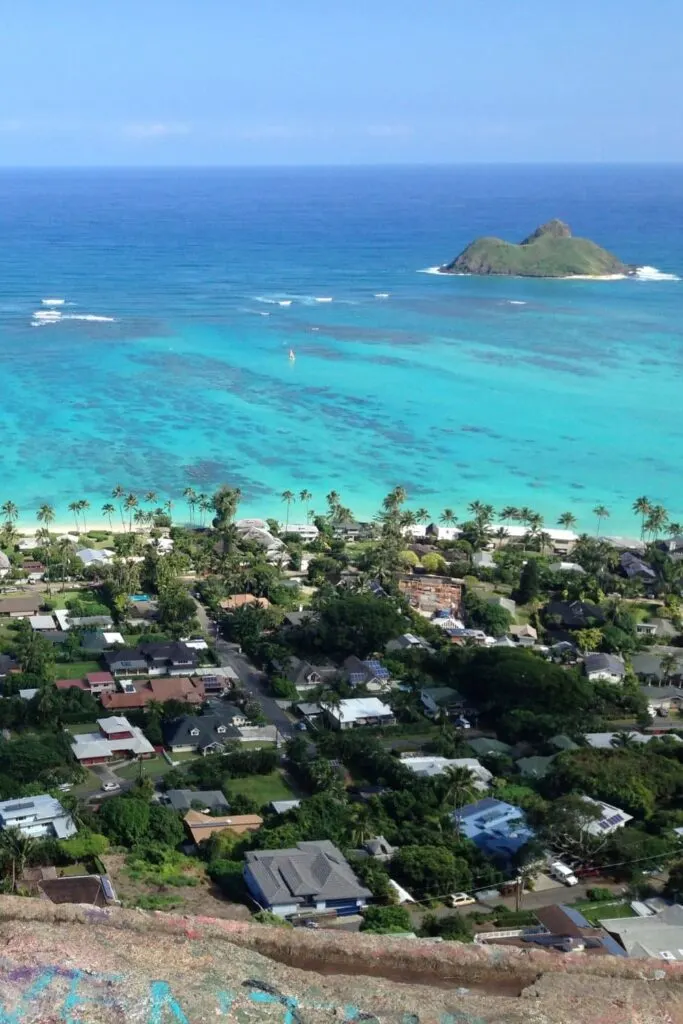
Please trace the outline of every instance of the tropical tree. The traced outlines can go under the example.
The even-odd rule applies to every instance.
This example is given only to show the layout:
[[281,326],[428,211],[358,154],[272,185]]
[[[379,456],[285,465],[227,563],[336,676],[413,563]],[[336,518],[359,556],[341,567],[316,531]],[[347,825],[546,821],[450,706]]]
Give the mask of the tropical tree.
[[113,529],[112,521],[112,517],[116,510],[114,505],[110,503],[105,503],[101,509],[102,514],[107,517],[109,522],[110,530]]
[[679,667],[676,655],[672,652],[668,652],[662,656],[660,663],[660,670],[662,674],[663,682],[667,685],[672,677],[679,673]]
[[135,512],[133,516],[133,520],[137,526],[143,526],[148,522],[147,518],[148,514],[145,510],[138,508]]
[[299,501],[305,506],[306,510],[306,517],[308,520],[309,508],[309,504],[313,497],[312,493],[308,489],[304,489],[299,492]]
[[294,493],[290,490],[285,490],[281,495],[281,500],[287,505],[286,520],[285,533],[287,532],[289,520],[290,508],[291,504],[296,500]]
[[158,497],[156,493],[152,489],[145,494],[144,501],[150,505],[155,506],[158,501]]
[[47,592],[51,594],[50,577],[50,542],[49,527],[55,518],[55,512],[54,507],[48,504],[42,504],[37,513],[37,517],[38,521],[44,524],[45,532],[45,542],[47,573]]
[[0,510],[6,523],[12,524],[17,521],[19,514],[19,510],[15,503],[8,501],[4,502]]
[[633,512],[641,517],[641,538],[643,538],[645,534],[645,521],[652,508],[652,502],[645,496],[641,496],[635,500],[632,506]]
[[90,502],[86,499],[80,499],[77,504],[78,504],[78,509],[82,516],[83,520],[83,524],[84,532],[87,532],[87,527],[85,515],[86,511],[90,508]]
[[610,514],[609,510],[603,504],[598,504],[592,509],[593,513],[596,517],[597,522],[596,529],[596,535],[599,535],[600,532],[601,520],[609,518]]
[[341,502],[340,496],[338,492],[332,489],[326,496],[326,500],[330,516],[333,516],[335,511]]
[[132,532],[132,522],[133,510],[138,506],[138,498],[133,493],[129,493],[126,497],[123,504],[124,509],[129,513],[129,532]]
[[653,540],[656,540],[658,535],[666,529],[668,521],[668,514],[665,508],[661,505],[656,505],[651,507],[644,524],[645,533],[649,534]]
[[28,858],[35,847],[35,840],[23,834],[17,827],[4,828],[0,833],[0,858],[11,864],[12,876],[12,891],[16,890],[17,879],[22,876]]
[[183,490],[183,496],[186,500],[188,504],[190,513],[190,522],[193,523],[194,509],[197,503],[197,495],[194,489],[190,485]]
[[680,536],[683,531],[683,527],[680,523],[673,521],[669,521],[666,528],[667,535],[672,538]]
[[489,524],[493,518],[494,510],[492,505],[484,503],[476,499],[468,505],[468,510],[478,524],[483,525]]
[[520,510],[514,506],[505,506],[501,512],[501,520],[508,523],[519,519]]
[[173,510],[173,501],[169,498],[163,503],[164,512],[168,517],[170,526],[172,524]]
[[567,529],[572,529],[576,526],[578,521],[576,515],[568,511],[562,513],[558,518],[557,523],[561,526]]
[[421,524],[428,523],[431,517],[429,512],[425,507],[421,507],[416,510],[414,514],[415,522]]
[[125,527],[124,510],[123,502],[125,495],[125,491],[122,485],[118,484],[112,489],[111,495],[118,503],[122,524]]
[[439,517],[439,522],[446,526],[452,527],[456,525],[457,521],[457,517],[453,509],[447,506],[441,513]]
[[76,528],[76,532],[79,532],[79,521],[78,516],[80,508],[80,503],[77,501],[72,501],[68,506],[68,510],[73,513]]
[[610,741],[610,746],[616,749],[621,749],[632,750],[639,749],[640,745],[636,739],[635,734],[626,730],[620,730],[614,733]]

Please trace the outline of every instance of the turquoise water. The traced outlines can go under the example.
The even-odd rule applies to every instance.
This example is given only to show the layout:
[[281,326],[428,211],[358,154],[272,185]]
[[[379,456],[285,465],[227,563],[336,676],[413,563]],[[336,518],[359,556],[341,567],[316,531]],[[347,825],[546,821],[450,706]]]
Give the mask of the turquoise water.
[[[177,171],[3,172],[0,176],[3,272],[0,278],[1,500],[13,499],[27,522],[44,500],[56,504],[62,522],[69,522],[68,502],[88,498],[91,523],[114,485],[181,503],[184,486],[209,491],[223,481],[243,488],[243,513],[279,513],[281,491],[309,489],[319,510],[333,487],[359,516],[371,513],[389,488],[403,483],[414,507],[425,505],[434,516],[447,504],[461,513],[471,499],[535,507],[551,521],[565,508],[576,512],[584,529],[594,526],[589,510],[599,501],[612,509],[609,530],[634,530],[630,503],[640,493],[666,504],[674,518],[683,520],[683,483],[680,466],[683,281],[541,281],[439,277],[418,272],[453,257],[473,236],[497,233],[516,240],[553,215],[632,262],[683,275],[683,175],[680,168],[517,168]],[[60,321],[33,326],[43,298],[64,298]],[[87,315],[114,320],[67,319]]]

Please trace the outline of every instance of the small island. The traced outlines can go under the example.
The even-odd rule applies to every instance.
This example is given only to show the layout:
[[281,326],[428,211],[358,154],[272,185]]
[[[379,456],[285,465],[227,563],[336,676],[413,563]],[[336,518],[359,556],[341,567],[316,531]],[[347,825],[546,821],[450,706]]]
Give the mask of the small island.
[[619,278],[633,275],[636,270],[590,240],[572,236],[569,226],[560,220],[554,219],[542,225],[520,243],[514,244],[495,237],[482,237],[469,244],[456,259],[440,268],[440,273],[550,278]]

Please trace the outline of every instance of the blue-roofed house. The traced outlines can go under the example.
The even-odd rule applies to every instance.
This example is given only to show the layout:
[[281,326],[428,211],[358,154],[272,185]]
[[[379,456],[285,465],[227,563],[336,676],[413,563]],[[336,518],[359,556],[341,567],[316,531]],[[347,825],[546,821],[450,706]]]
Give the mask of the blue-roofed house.
[[371,659],[363,660],[353,655],[345,660],[343,665],[345,677],[352,686],[364,685],[372,689],[384,689],[389,685],[391,678],[389,670],[377,659]]
[[452,818],[462,835],[472,840],[482,851],[490,856],[505,860],[511,859],[517,851],[535,835],[534,831],[527,826],[524,812],[519,808],[506,802],[492,798],[486,798],[453,811]]

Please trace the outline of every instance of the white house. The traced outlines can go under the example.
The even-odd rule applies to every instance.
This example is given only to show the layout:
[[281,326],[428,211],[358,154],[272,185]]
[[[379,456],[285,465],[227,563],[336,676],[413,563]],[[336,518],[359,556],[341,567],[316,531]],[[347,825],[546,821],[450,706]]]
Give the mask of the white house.
[[601,817],[583,826],[585,831],[596,837],[604,837],[625,826],[634,817],[619,808],[604,802],[585,796],[581,798],[588,804],[601,811]]
[[0,830],[16,828],[27,837],[52,837],[64,840],[75,834],[77,830],[72,818],[64,809],[59,801],[48,794],[0,802]]
[[105,565],[110,563],[114,556],[114,551],[107,549],[96,549],[84,548],[76,551],[76,556],[81,561],[84,566],[97,565]]
[[625,664],[622,658],[612,654],[599,652],[587,654],[584,659],[584,670],[588,679],[592,681],[605,681],[613,683],[621,683],[625,675]]
[[443,774],[449,767],[467,769],[472,774],[474,787],[482,791],[487,789],[493,776],[476,758],[462,758],[450,759],[438,756],[428,756],[406,755],[401,757],[401,763],[420,777],[431,777]]
[[554,572],[572,572],[580,575],[586,573],[582,566],[575,562],[560,561],[556,561],[549,564],[549,569]]
[[319,532],[317,527],[311,523],[289,523],[287,526],[285,523],[279,522],[279,528],[282,533],[298,535],[304,542],[311,542],[317,539]]
[[394,724],[395,719],[391,708],[376,697],[342,699],[338,707],[321,701],[321,706],[331,727],[337,729],[348,729],[363,726],[377,726]]

